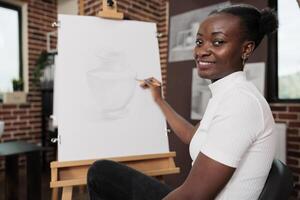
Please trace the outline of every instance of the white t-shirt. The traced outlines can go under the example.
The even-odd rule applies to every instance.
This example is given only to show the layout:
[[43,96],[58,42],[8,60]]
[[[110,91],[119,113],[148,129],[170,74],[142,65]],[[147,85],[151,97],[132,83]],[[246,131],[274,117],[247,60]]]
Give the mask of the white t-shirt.
[[244,72],[240,71],[231,74],[209,85],[212,95],[198,129],[192,139],[190,145],[190,154],[193,161],[196,159],[200,151],[210,158],[228,166],[236,168],[235,172],[227,184],[215,199],[220,200],[254,200],[258,199],[264,185],[273,161],[275,153],[275,146],[276,142],[274,120],[269,106],[265,99],[251,82],[247,81]]

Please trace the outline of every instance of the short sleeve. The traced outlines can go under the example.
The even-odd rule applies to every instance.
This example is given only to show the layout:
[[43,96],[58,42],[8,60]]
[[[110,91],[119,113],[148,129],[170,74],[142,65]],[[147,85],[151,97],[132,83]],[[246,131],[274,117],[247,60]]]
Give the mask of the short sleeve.
[[213,118],[208,128],[207,137],[205,142],[201,148],[200,151],[207,156],[225,165],[236,168],[238,164],[247,150],[256,139],[258,133],[263,130],[263,114],[258,100],[252,95],[242,91],[235,91],[227,95],[220,103],[215,116]]

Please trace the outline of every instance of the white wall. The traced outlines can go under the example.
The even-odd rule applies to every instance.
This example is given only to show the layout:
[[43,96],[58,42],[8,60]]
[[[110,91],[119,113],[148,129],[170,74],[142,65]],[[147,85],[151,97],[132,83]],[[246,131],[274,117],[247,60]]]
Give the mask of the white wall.
[[287,130],[286,124],[280,123],[276,123],[277,140],[276,151],[275,158],[278,159],[284,163],[286,163],[286,128]]

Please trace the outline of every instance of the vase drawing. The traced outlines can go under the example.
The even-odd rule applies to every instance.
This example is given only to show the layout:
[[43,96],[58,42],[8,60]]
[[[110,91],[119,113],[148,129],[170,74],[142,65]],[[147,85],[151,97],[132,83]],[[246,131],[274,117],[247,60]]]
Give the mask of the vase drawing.
[[88,71],[86,75],[87,77],[87,82],[90,89],[91,95],[96,105],[96,108],[102,118],[107,119],[116,119],[120,118],[125,117],[128,112],[128,105],[133,98],[135,89],[137,85],[136,80],[136,73],[131,69],[126,61],[122,55],[118,53],[110,53],[109,55],[102,59],[98,66]]

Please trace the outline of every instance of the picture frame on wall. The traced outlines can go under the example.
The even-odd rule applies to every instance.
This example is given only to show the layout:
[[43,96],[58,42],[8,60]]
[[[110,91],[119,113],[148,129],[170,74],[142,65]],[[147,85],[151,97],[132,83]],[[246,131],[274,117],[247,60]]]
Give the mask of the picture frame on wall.
[[193,68],[192,77],[192,85],[191,112],[191,119],[195,120],[199,120],[202,119],[203,116],[208,103],[210,98],[211,98],[211,94],[210,90],[208,86],[211,82],[210,80],[199,77],[198,73],[197,68]]
[[246,75],[246,79],[251,82],[253,83],[263,96],[265,96],[265,76],[266,66],[264,62],[258,62],[256,63],[246,63],[244,69],[244,71]]

